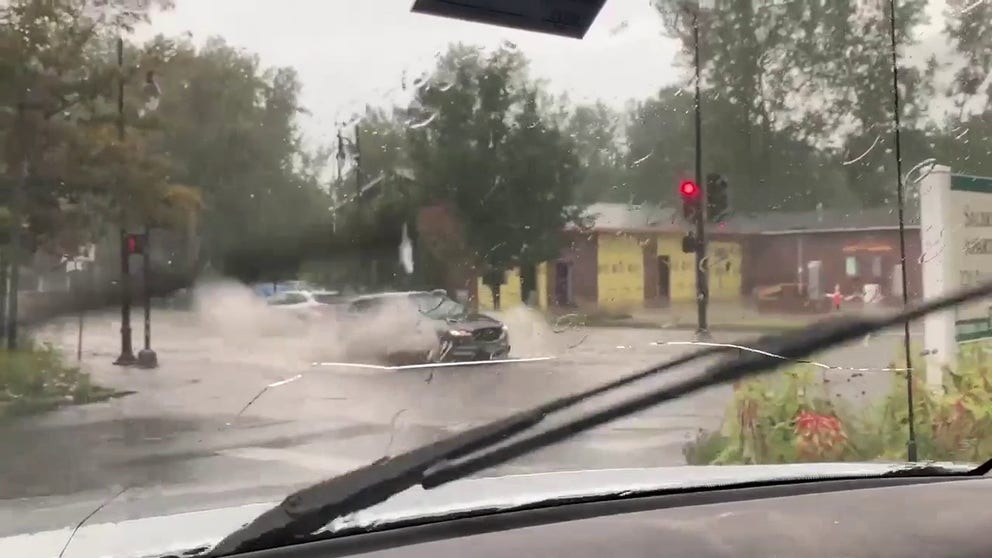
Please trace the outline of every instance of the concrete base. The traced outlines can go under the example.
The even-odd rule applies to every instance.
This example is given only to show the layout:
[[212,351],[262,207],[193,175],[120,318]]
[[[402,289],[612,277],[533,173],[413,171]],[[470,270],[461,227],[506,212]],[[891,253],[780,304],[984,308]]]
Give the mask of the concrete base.
[[121,354],[113,363],[114,365],[121,366],[132,366],[138,362],[133,354],[127,353],[129,354]]
[[137,365],[141,368],[155,368],[158,366],[157,355],[152,349],[143,349],[138,353],[137,360]]

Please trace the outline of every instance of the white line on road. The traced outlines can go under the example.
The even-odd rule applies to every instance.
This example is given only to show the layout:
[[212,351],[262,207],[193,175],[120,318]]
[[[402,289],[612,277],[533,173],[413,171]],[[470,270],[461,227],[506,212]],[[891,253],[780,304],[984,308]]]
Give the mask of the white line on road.
[[369,369],[382,370],[407,370],[473,366],[515,363],[538,362],[552,360],[557,357],[552,356],[504,359],[475,361],[435,363],[395,366],[391,366],[346,362],[315,362],[310,366],[317,367],[345,367]]

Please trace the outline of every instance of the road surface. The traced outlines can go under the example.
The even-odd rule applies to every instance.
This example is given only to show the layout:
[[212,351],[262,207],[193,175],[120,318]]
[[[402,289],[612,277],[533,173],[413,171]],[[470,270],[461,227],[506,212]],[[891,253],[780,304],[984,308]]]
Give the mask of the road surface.
[[[328,324],[310,324],[257,307],[250,301],[225,302],[222,308],[192,312],[156,312],[152,341],[162,365],[154,371],[111,366],[119,348],[118,323],[111,313],[85,318],[82,364],[98,383],[137,392],[127,397],[0,424],[0,533],[71,523],[121,491],[103,515],[152,513],[159,508],[203,506],[232,498],[272,499],[297,486],[360,466],[383,455],[393,454],[553,398],[599,384],[694,348],[680,343],[694,339],[691,331],[601,328],[575,328],[556,334],[536,316],[521,310],[506,316],[516,357],[554,357],[547,361],[399,371],[356,368],[337,364]],[[500,467],[492,474],[566,469],[684,464],[682,447],[702,429],[720,428],[732,389],[722,385],[643,412]],[[841,367],[884,369],[902,345],[895,331],[817,356],[816,360]],[[824,371],[833,396],[856,402],[884,396],[891,387],[892,372]],[[67,319],[47,325],[37,333],[74,356],[77,336],[76,320]],[[701,364],[628,388],[611,400],[699,372]],[[140,349],[141,325],[137,321],[134,339]],[[741,336],[717,335],[718,342]],[[604,405],[602,398],[584,408]]]

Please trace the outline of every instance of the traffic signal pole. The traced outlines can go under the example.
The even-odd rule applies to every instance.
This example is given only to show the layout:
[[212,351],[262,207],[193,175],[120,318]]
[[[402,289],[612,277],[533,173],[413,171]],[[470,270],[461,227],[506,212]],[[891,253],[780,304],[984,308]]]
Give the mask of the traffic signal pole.
[[150,227],[146,224],[143,235],[142,244],[143,295],[144,317],[144,343],[143,348],[137,355],[137,365],[142,368],[154,368],[158,366],[157,354],[151,347],[151,284],[151,258]]
[[709,338],[707,317],[708,297],[708,265],[706,257],[706,248],[705,227],[707,203],[706,199],[707,193],[702,174],[701,100],[700,87],[699,19],[699,8],[693,9],[693,24],[692,24],[694,52],[695,90],[694,112],[695,126],[695,183],[700,190],[697,208],[695,212],[696,238],[695,249],[697,304],[697,337],[701,339]]

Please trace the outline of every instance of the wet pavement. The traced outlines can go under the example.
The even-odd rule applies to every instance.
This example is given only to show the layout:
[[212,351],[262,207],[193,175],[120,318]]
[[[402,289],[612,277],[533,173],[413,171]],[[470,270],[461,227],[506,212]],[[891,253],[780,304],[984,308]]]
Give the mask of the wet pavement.
[[[574,329],[557,334],[530,314],[507,315],[515,357],[552,356],[548,361],[400,371],[352,368],[333,364],[333,336],[326,326],[304,326],[281,318],[242,320],[185,312],[158,312],[155,316],[154,344],[162,366],[152,371],[111,366],[118,344],[114,315],[88,316],[84,332],[83,365],[98,383],[137,392],[123,398],[0,423],[0,534],[65,522],[124,490],[116,499],[124,515],[146,515],[169,505],[183,509],[229,498],[272,499],[293,487],[360,466],[385,454],[393,454],[541,402],[605,382],[693,348],[665,342],[692,340],[692,331],[628,329]],[[507,464],[489,474],[565,469],[684,464],[682,448],[701,428],[718,428],[731,395],[730,386],[719,386],[627,418]],[[894,331],[816,357],[837,366],[885,368],[902,343]],[[889,372],[824,371],[833,395],[856,402],[887,394],[893,376]],[[76,321],[69,319],[43,327],[39,335],[75,355]],[[632,386],[609,400],[632,395],[699,371],[698,365]],[[585,407],[605,405],[603,398]],[[739,337],[717,335],[723,341]]]

